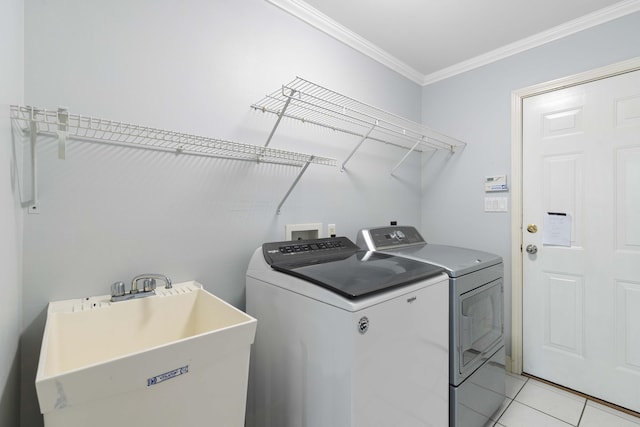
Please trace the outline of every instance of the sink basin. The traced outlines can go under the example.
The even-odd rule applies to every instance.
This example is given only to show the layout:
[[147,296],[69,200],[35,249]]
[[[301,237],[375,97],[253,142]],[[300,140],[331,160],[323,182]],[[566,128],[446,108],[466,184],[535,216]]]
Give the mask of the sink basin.
[[175,284],[172,289],[157,289],[155,296],[113,303],[108,295],[81,299],[50,302],[36,378],[36,389],[46,427],[103,426],[209,426],[213,425],[244,426],[244,420],[250,348],[255,336],[256,320],[208,292],[197,281]]

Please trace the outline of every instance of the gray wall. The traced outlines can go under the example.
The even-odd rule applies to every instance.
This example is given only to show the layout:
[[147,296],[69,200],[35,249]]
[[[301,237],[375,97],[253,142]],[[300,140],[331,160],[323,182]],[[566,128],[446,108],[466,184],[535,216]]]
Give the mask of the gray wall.
[[468,142],[463,154],[445,168],[440,167],[442,153],[424,160],[422,203],[422,224],[427,240],[477,248],[500,254],[505,259],[507,328],[507,353],[510,354],[511,288],[510,213],[484,213],[484,176],[510,173],[510,130],[511,123],[510,98],[513,91],[536,84],[556,79],[635,57],[640,55],[640,12],[626,17],[607,23],[477,69],[430,85],[423,88],[423,123]]
[[[146,272],[166,273],[176,282],[196,279],[211,291],[238,307],[244,307],[244,273],[252,251],[264,241],[283,240],[286,223],[336,223],[338,234],[354,238],[359,227],[396,220],[417,225],[420,221],[420,155],[413,155],[394,178],[387,173],[403,154],[399,149],[373,142],[364,145],[341,174],[339,168],[311,165],[277,216],[276,207],[299,172],[298,168],[172,154],[71,141],[64,161],[57,159],[55,141],[43,137],[38,142],[40,214],[25,216],[24,251],[24,320],[22,425],[32,427],[42,423],[33,386],[47,301],[105,294],[112,282]],[[25,12],[25,103],[52,108],[63,105],[75,112],[259,145],[263,144],[276,119],[250,110],[249,105],[298,75],[419,122],[421,105],[420,87],[261,0],[163,0],[88,2],[81,0],[27,1]],[[355,137],[285,121],[270,146],[344,159],[359,140]]]
[[[0,185],[0,226],[16,224],[15,241],[7,244],[9,274],[16,278],[10,290],[16,298],[3,298],[1,310],[16,326],[22,310],[22,427],[42,425],[33,385],[47,301],[107,293],[109,284],[149,270],[168,274],[176,281],[196,279],[208,289],[240,308],[244,305],[244,270],[254,248],[265,241],[282,239],[286,223],[317,222],[337,224],[338,234],[353,237],[360,226],[384,224],[390,220],[420,225],[429,241],[475,247],[498,253],[505,257],[510,284],[509,215],[483,213],[483,176],[509,172],[510,92],[515,89],[639,55],[640,14],[627,17],[462,75],[421,88],[261,0],[191,0],[86,2],[81,0],[28,1],[25,7],[24,102],[53,109],[62,104],[74,112],[255,144],[263,144],[275,118],[251,111],[248,105],[298,75],[390,111],[424,123],[470,143],[462,153],[412,156],[393,178],[387,172],[402,155],[397,149],[375,143],[365,144],[343,174],[336,169],[312,165],[277,216],[276,207],[297,174],[297,168],[171,154],[71,141],[64,161],[57,159],[55,141],[43,137],[39,143],[40,214],[24,216],[24,251],[16,250],[22,240],[7,175]],[[276,135],[273,147],[344,159],[357,141],[352,137],[286,121]],[[0,89],[19,101],[22,94],[22,53],[14,51],[15,75],[0,79]],[[0,344],[3,374],[16,352],[17,333],[12,331]],[[20,19],[2,27],[2,50],[15,45],[5,42],[5,32],[16,37],[21,34]],[[3,3],[0,16],[21,17],[21,2]],[[24,265],[23,290],[18,272],[22,252]],[[9,163],[8,154],[0,150],[0,162]],[[8,135],[5,119],[0,135]]]
[[11,141],[11,127],[9,119],[9,104],[22,102],[24,90],[23,77],[23,65],[24,6],[22,0],[8,0],[0,2],[0,56],[2,63],[0,70],[0,241],[0,296],[0,426],[19,426],[19,385],[20,363],[19,339],[22,328],[22,286],[21,282],[22,234],[22,213],[18,203],[16,182],[12,171],[16,171]]

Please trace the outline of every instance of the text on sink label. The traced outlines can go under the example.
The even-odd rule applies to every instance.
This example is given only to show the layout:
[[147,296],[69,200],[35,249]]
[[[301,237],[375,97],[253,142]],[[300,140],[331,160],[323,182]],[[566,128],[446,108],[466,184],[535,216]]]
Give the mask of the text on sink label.
[[152,386],[167,380],[172,379],[178,376],[188,373],[189,366],[188,365],[181,367],[165,373],[147,379],[147,386]]

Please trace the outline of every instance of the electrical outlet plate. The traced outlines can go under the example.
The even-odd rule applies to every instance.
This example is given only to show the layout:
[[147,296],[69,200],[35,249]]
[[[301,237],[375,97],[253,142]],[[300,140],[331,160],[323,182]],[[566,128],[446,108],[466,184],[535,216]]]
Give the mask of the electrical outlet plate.
[[323,223],[307,223],[305,224],[285,224],[285,240],[293,240],[322,238],[322,231]]

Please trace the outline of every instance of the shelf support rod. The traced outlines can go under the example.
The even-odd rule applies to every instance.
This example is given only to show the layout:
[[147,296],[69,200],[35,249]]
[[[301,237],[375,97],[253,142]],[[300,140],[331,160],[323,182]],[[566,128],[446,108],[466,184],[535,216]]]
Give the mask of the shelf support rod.
[[345,166],[347,163],[359,148],[362,144],[369,136],[374,129],[375,129],[379,122],[376,120],[374,125],[369,129],[365,135],[363,135],[361,139],[341,165],[341,172],[345,171]]
[[292,191],[298,183],[302,176],[306,171],[308,167],[313,160],[314,156],[310,156],[312,157],[305,163],[300,172],[287,192],[279,204],[277,208],[277,214],[280,214],[283,205],[291,193]]
[[31,187],[32,191],[31,196],[31,200],[27,203],[28,213],[38,213],[38,202],[37,171],[37,162],[36,147],[38,126],[35,117],[37,110],[33,107],[29,107],[29,131],[30,145]]
[[268,146],[274,134],[280,123],[282,118],[283,118],[288,107],[295,92],[293,89],[288,97],[287,95],[287,99],[282,109],[278,114],[278,117],[270,133],[264,146],[264,148]]
[[411,148],[402,158],[392,169],[390,172],[391,175],[394,175],[394,173],[407,158],[416,148],[420,143],[422,143],[425,137],[423,135]]
[[58,155],[59,159],[64,160],[66,157],[66,149],[68,136],[69,134],[68,129],[68,125],[69,115],[68,110],[64,107],[59,107],[57,115],[58,121],[58,127],[56,132],[58,140]]

